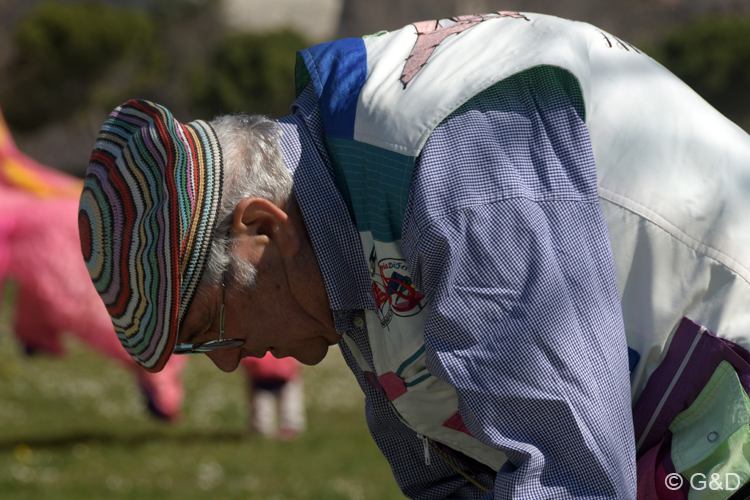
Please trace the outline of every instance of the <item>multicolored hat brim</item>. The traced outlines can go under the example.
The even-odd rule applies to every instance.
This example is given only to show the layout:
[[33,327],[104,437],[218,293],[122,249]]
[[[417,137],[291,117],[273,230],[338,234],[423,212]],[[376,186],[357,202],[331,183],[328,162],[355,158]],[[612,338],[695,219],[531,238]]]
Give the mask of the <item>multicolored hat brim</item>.
[[92,281],[107,309],[120,342],[131,357],[148,371],[157,372],[164,367],[175,345],[179,326],[197,289],[209,251],[222,195],[222,154],[216,134],[208,123],[198,120],[183,125],[163,106],[144,100],[131,100],[115,109],[101,128],[90,159],[79,207],[79,227],[82,252]]

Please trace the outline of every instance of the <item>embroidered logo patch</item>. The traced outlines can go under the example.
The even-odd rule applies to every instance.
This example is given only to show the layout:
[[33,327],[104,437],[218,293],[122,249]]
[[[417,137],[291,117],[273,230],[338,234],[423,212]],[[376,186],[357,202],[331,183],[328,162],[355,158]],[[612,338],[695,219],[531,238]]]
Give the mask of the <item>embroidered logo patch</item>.
[[407,270],[406,261],[402,259],[390,259],[386,258],[377,262],[375,272],[372,277],[372,289],[381,322],[381,326],[385,328],[390,322],[394,316],[405,317],[416,315],[423,309],[426,303],[426,297],[415,288]]

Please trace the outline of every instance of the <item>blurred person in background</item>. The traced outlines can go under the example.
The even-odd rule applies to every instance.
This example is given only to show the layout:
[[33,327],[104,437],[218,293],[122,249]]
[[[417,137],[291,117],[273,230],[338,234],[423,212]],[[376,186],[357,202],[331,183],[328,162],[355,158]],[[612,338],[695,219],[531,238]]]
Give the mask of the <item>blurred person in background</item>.
[[306,429],[306,418],[303,383],[301,375],[301,364],[295,359],[290,357],[278,359],[268,352],[263,358],[246,357],[241,360],[241,365],[247,377],[250,422],[249,429],[251,433],[257,433],[266,437],[287,441],[296,439]]
[[148,371],[159,372],[173,354],[204,353],[222,370],[233,371],[246,357],[293,357],[306,364],[317,364],[337,342],[364,392],[368,425],[405,495],[411,498],[690,498],[701,494],[687,479],[699,473],[738,478],[714,497],[740,496],[750,475],[747,453],[750,375],[750,236],[747,232],[750,137],[638,48],[590,25],[537,14],[499,12],[412,24],[398,31],[326,43],[298,52],[297,97],[290,116],[276,121],[241,115],[180,124],[167,109],[149,101],[131,100],[116,109],[102,128],[92,154],[80,204],[79,227],[84,260],[126,351]]

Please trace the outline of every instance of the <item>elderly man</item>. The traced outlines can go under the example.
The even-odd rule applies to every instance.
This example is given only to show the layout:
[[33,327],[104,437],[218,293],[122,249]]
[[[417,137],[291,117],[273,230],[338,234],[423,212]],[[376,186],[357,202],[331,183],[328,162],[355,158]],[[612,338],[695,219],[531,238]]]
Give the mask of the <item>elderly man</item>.
[[748,435],[750,370],[750,330],[747,214],[750,138],[638,49],[592,26],[541,15],[503,12],[413,24],[399,31],[321,44],[298,53],[296,100],[290,116],[275,123],[259,117],[233,116],[181,124],[163,106],[132,100],[116,109],[102,128],[92,156],[79,213],[82,250],[93,281],[107,307],[124,348],[147,370],[160,371],[172,353],[205,353],[220,369],[231,372],[245,356],[292,356],[307,364],[317,364],[337,342],[365,394],[368,425],[405,495],[418,498],[686,498],[694,474],[720,473],[737,480],[720,492],[726,499],[750,478],[743,446]]

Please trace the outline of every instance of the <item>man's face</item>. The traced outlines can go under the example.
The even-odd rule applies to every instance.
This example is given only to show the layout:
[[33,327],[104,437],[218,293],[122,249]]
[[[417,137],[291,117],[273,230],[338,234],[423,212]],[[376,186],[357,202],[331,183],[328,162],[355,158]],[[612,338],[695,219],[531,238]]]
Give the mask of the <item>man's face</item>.
[[[244,346],[213,351],[206,354],[222,371],[234,371],[243,356],[263,357],[269,351],[277,358],[291,356],[305,364],[316,364],[324,358],[330,345],[337,344],[341,337],[335,330],[322,278],[309,241],[304,234],[294,242],[295,224],[292,219],[282,220],[281,226],[261,225],[240,235],[235,251],[239,258],[246,259],[258,269],[256,287],[251,291],[244,290],[239,284],[230,281],[227,286],[225,300],[225,337],[245,340]],[[219,338],[219,319],[221,303],[221,286],[199,289],[182,323],[178,337],[178,343],[198,343]]]

